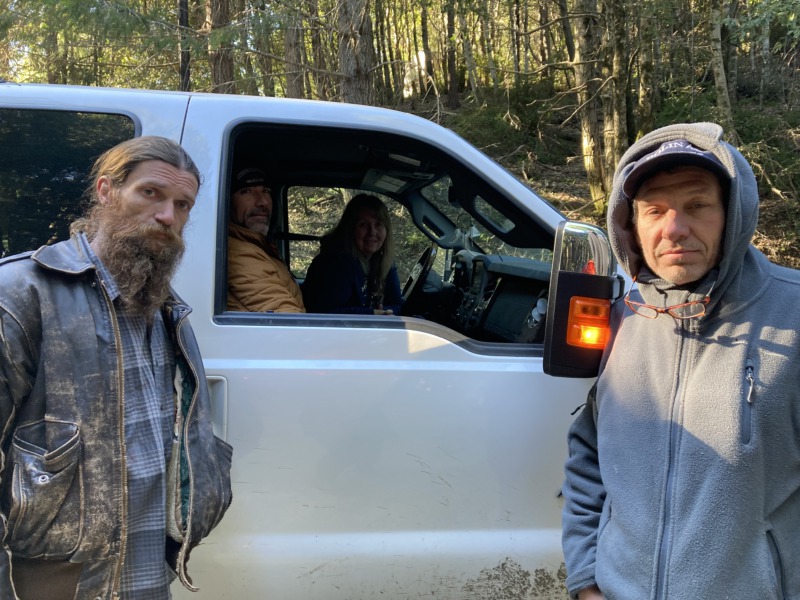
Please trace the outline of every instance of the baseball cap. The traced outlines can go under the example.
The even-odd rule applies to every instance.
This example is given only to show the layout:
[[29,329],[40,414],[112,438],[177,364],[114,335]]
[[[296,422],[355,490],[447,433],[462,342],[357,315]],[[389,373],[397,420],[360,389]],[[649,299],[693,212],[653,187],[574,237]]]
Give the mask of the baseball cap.
[[238,171],[234,177],[231,192],[232,193],[247,187],[258,186],[269,186],[266,173],[262,170],[258,168],[248,168]]
[[662,143],[657,149],[643,156],[633,163],[623,183],[623,191],[627,197],[633,199],[642,183],[657,172],[680,166],[694,166],[703,168],[715,174],[723,182],[730,181],[730,175],[722,163],[712,152],[702,150],[684,139],[678,139]]

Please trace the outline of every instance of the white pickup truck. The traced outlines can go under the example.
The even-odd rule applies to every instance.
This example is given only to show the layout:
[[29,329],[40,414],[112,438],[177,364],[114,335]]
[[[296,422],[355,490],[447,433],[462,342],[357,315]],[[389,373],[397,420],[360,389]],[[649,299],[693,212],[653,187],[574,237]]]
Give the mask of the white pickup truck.
[[[592,379],[555,377],[544,373],[550,277],[572,260],[579,270],[612,276],[616,268],[601,230],[576,226],[578,242],[554,244],[563,216],[500,166],[452,132],[423,119],[394,111],[347,104],[219,95],[0,83],[0,253],[11,254],[66,238],[68,223],[82,212],[81,198],[90,164],[103,150],[133,135],[161,135],[182,143],[205,177],[186,232],[188,249],[174,284],[193,309],[191,320],[201,347],[213,402],[216,433],[234,446],[233,504],[222,523],[193,554],[189,567],[199,594],[175,588],[175,598],[308,600],[405,599],[565,599],[560,541],[560,489],[570,415],[584,400]],[[398,316],[244,313],[226,310],[227,193],[235,165],[249,163],[264,167],[275,179],[273,236],[285,261],[300,281],[321,233],[302,219],[303,203],[322,194],[338,197],[360,191],[379,195],[390,207],[400,230],[415,232],[403,244],[417,243],[422,257],[399,263],[408,309]]]

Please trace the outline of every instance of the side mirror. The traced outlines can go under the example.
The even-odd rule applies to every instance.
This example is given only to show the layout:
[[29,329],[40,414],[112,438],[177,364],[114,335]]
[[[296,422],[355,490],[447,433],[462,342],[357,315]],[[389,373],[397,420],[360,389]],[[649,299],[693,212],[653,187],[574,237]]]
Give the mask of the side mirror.
[[617,273],[617,264],[605,232],[597,226],[564,220],[559,226],[556,234],[545,330],[543,365],[544,372],[550,375],[565,377],[593,377],[597,375],[603,351],[610,335],[609,321],[612,302],[620,297],[624,289],[624,280]]

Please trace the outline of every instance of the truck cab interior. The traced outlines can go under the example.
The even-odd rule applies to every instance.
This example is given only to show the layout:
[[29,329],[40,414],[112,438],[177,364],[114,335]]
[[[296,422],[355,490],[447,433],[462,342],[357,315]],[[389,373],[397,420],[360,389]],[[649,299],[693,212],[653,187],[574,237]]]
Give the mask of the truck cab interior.
[[[228,161],[232,179],[236,166],[255,166],[264,169],[273,181],[273,211],[271,237],[290,270],[301,283],[308,265],[318,250],[320,237],[336,222],[346,199],[358,193],[371,193],[383,199],[393,217],[397,264],[405,301],[402,316],[420,318],[440,324],[456,334],[481,342],[500,342],[516,344],[539,344],[544,334],[543,326],[552,259],[553,235],[467,165],[445,151],[417,140],[377,131],[328,127],[245,123],[232,130]],[[327,202],[336,211],[334,222],[320,223],[314,211]],[[217,313],[225,313],[224,289],[217,290]],[[354,319],[353,315],[326,315],[327,319]],[[227,203],[220,203],[220,211],[227,211]],[[227,215],[220,214],[220,222],[227,222]]]

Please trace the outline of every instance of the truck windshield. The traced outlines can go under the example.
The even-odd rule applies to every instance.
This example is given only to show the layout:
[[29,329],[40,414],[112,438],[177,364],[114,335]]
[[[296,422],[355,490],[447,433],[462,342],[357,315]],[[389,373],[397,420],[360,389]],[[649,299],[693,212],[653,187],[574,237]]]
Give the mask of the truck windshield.
[[[420,190],[421,194],[456,226],[463,234],[462,239],[470,241],[473,246],[467,249],[483,253],[534,259],[540,261],[551,263],[553,259],[553,253],[551,248],[527,248],[512,246],[493,233],[457,203],[450,201],[450,190],[452,183],[450,177],[446,176],[434,182]],[[481,212],[482,216],[492,222],[500,232],[509,231],[516,225],[512,221],[480,196],[476,195],[474,200],[476,209]]]

